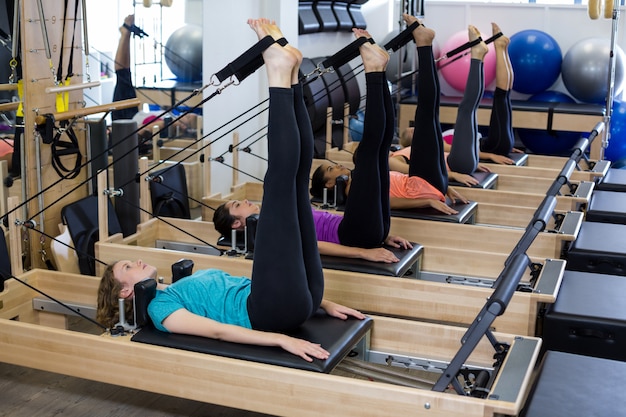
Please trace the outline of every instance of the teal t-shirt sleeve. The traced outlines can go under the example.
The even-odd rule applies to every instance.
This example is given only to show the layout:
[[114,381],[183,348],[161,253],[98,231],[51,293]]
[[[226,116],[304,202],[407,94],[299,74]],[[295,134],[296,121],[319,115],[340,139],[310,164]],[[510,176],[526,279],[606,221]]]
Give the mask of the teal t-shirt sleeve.
[[209,318],[222,323],[231,324],[251,328],[250,322],[247,310],[247,301],[250,291],[250,279],[243,277],[234,277],[220,270],[211,269],[198,271],[190,276],[182,279],[162,290],[158,290],[155,297],[148,306],[148,312],[156,328],[162,331],[168,331],[162,324],[167,317],[179,309],[183,308],[194,314]]

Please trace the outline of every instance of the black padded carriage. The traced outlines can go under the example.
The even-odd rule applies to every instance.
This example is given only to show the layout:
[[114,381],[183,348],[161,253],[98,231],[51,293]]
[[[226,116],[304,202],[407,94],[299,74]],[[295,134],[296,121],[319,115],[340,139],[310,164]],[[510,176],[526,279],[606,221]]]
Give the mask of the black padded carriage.
[[[525,153],[513,152],[507,155],[513,162],[515,166],[523,166],[527,165],[528,161],[528,154]],[[489,160],[481,159],[480,161],[481,163],[485,163],[492,162]]]
[[[475,171],[470,175],[478,180],[478,184],[470,186],[473,188],[492,189],[496,188],[498,174],[490,172]],[[459,182],[454,181],[450,180],[449,185],[453,186],[457,186],[461,187],[466,185]]]
[[610,168],[605,176],[597,183],[595,189],[605,191],[626,192],[626,170],[622,169]]
[[424,208],[402,209],[391,210],[391,215],[394,217],[408,218],[424,220],[430,220],[463,224],[474,224],[476,219],[476,214],[478,203],[473,200],[466,204],[461,202],[453,203],[453,204],[448,200],[447,202],[450,207],[458,211],[458,214],[445,214],[431,207]]
[[[420,270],[424,251],[423,246],[416,243],[412,243],[412,248],[407,250],[398,248],[386,247],[391,251],[399,258],[399,262],[387,264],[387,263],[374,262],[361,259],[349,258],[325,255],[321,255],[322,268],[382,275],[400,277],[417,277]],[[239,231],[235,234],[239,250],[248,250],[248,257],[252,257],[254,246],[254,238],[256,231],[256,221],[259,215],[252,215],[246,219],[246,232]],[[232,237],[221,236],[218,240],[217,245],[232,247]]]
[[626,224],[626,193],[606,191],[599,191],[595,190],[592,194],[585,216],[586,221],[607,223]]
[[388,276],[417,278],[421,269],[422,258],[424,250],[423,246],[412,242],[413,248],[407,250],[390,247],[385,247],[396,255],[400,260],[395,263],[386,263],[374,262],[361,259],[356,259],[324,255],[321,255],[321,259],[323,268],[356,272]]
[[354,319],[342,320],[328,316],[322,309],[308,320],[301,327],[285,334],[320,344],[331,354],[327,360],[314,359],[313,362],[308,362],[277,347],[271,347],[239,344],[196,336],[167,333],[156,330],[150,321],[145,309],[154,296],[156,289],[156,282],[152,279],[135,285],[135,291],[136,305],[142,310],[137,312],[138,322],[142,326],[141,330],[131,337],[131,341],[209,354],[256,362],[318,372],[329,373],[353,348],[371,329],[374,320],[367,318],[363,320]]
[[522,417],[538,417],[609,416],[613,417],[626,416],[626,408],[621,396],[622,390],[626,383],[626,363],[618,361],[560,352],[548,351],[545,355],[533,388],[520,415]]
[[560,351],[617,360],[626,361],[626,297],[626,278],[620,276],[574,271],[565,271],[557,298],[555,303],[549,306],[544,318],[543,333],[543,347],[547,350]]
[[571,243],[566,255],[567,263],[566,269],[587,272],[592,272],[615,275],[626,276],[626,225],[583,221],[577,237],[575,241]]
[[[471,201],[468,203],[457,202],[453,203],[448,197],[445,202],[459,213],[454,214],[445,214],[431,207],[416,208],[408,209],[395,209],[391,210],[391,216],[398,217],[449,222],[463,224],[474,224],[476,218],[477,202]],[[346,184],[343,176],[337,177],[336,185],[333,190],[328,192],[327,198],[326,202],[314,197],[311,200],[313,204],[328,204],[333,205],[336,210],[343,211],[346,197],[345,192]],[[335,205],[335,198],[337,201]]]

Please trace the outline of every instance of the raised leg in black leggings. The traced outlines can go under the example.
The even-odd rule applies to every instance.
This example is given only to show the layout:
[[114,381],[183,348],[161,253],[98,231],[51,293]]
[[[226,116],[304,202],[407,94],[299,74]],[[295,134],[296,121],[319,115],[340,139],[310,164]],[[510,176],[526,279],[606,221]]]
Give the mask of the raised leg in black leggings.
[[369,72],[365,74],[367,93],[363,135],[355,159],[355,168],[352,172],[352,178],[343,218],[338,230],[340,242],[348,246],[356,246],[366,248],[378,247],[383,243],[389,232],[390,213],[389,204],[389,176],[388,155],[393,135],[394,111],[386,77],[384,72]]
[[478,135],[477,110],[484,91],[484,76],[483,61],[478,59],[471,59],[469,71],[465,91],[458,110],[454,132],[454,136],[450,152],[447,160],[450,170],[464,174],[470,174],[477,170],[479,159],[479,146]]
[[409,176],[419,176],[443,193],[447,194],[448,180],[447,169],[444,158],[442,133],[439,118],[439,108],[440,86],[434,59],[432,46],[417,46],[419,63],[418,82],[418,101],[415,114],[415,127],[412,141],[409,170]]
[[294,102],[296,96],[298,104],[302,97],[291,88],[270,87],[268,134],[268,168],[265,176],[262,206],[257,232],[252,277],[251,293],[248,299],[248,310],[253,329],[276,331],[297,327],[313,314],[319,306],[323,295],[323,277],[308,196],[308,179],[313,149],[312,134],[305,132],[301,135],[296,114],[302,115],[302,111]]
[[481,151],[493,153],[501,155],[507,155],[513,150],[514,140],[512,125],[512,112],[510,96],[510,90],[505,90],[497,87],[494,92],[493,104],[490,119],[489,132],[488,137],[481,141]]

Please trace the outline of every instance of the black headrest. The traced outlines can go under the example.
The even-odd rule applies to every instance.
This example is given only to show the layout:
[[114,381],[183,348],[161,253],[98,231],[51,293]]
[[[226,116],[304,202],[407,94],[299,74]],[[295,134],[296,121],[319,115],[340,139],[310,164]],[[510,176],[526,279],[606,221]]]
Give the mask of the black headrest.
[[[247,249],[247,252],[254,252],[254,244],[259,218],[259,214],[252,214],[246,218],[246,228],[245,232],[239,230],[235,232],[236,246],[240,249]],[[232,247],[232,236],[221,235],[217,242],[217,245]]]
[[148,278],[135,284],[134,289],[134,303],[135,325],[138,327],[143,327],[152,323],[148,314],[148,306],[151,300],[155,297],[156,293],[157,282],[153,279]]
[[[327,189],[327,194],[326,203],[332,205],[339,207],[345,206],[347,196],[345,190],[346,190],[349,177],[345,175],[341,175],[336,178],[336,182],[335,186],[331,189]],[[317,197],[312,197],[311,202],[319,204],[324,203],[323,198]]]

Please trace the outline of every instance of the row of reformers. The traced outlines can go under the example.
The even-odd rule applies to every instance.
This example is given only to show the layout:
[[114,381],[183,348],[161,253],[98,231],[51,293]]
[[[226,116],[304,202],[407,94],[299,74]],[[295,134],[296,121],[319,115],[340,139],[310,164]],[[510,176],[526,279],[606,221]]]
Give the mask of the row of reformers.
[[[439,379],[435,385],[435,391],[446,389],[449,383],[453,384],[455,390],[462,391],[458,385],[459,381],[454,382],[449,378],[456,378],[457,373],[452,371],[455,364],[464,363],[466,358],[470,354],[484,334],[487,334],[492,342],[496,340],[489,329],[494,318],[501,315],[514,297],[513,292],[518,286],[519,279],[526,271],[529,261],[525,253],[537,236],[538,232],[544,229],[548,218],[551,214],[555,204],[554,196],[547,195],[545,201],[540,205],[515,249],[510,254],[509,258],[504,262],[507,266],[492,284],[495,290],[464,338],[464,343],[462,348],[450,363],[444,378]],[[489,384],[497,373],[501,379],[511,382],[511,378],[515,379],[517,385],[513,392],[500,392],[494,384],[489,393],[492,399],[498,399],[499,405],[486,405],[499,409],[496,411],[511,414],[518,414],[520,403],[520,395],[522,394],[523,386],[529,375],[530,369],[523,366],[511,375],[507,373],[500,356],[498,369],[491,372],[487,370],[479,379],[483,379]],[[530,338],[516,338],[515,343],[510,346],[507,354],[511,362],[515,361],[514,357],[520,359],[517,355],[521,352],[529,363],[534,362],[537,346],[536,339]],[[245,352],[241,358],[256,360],[260,353],[260,362],[285,365],[279,358],[277,363],[271,361],[277,360],[272,356],[268,359],[267,353],[261,349],[252,349],[252,352]],[[353,345],[355,334],[364,332],[361,326],[358,331],[346,329],[341,330],[340,338],[344,340],[342,350]],[[375,318],[376,332],[384,332],[385,324],[391,322],[381,318]],[[501,343],[493,343],[497,353],[501,355]],[[485,392],[482,387],[477,387],[476,394],[481,397],[480,392]],[[322,327],[320,333],[330,333],[326,327]],[[394,402],[399,403],[401,402],[399,397],[394,396]],[[206,351],[196,345],[192,350],[199,350]],[[122,251],[129,251],[132,247],[126,246]],[[145,249],[134,247],[145,254]],[[119,259],[120,252],[114,258],[106,260]],[[157,253],[155,257],[163,256],[165,253]],[[444,325],[438,326],[438,330],[445,329]],[[119,354],[115,347],[111,353]],[[343,338],[347,333],[351,337],[348,339]],[[372,354],[372,350],[366,350],[366,354]],[[280,380],[271,373],[272,379]],[[127,252],[122,252],[123,256],[128,257]],[[101,259],[102,254],[98,253],[97,258]],[[214,265],[214,260],[206,261]],[[370,326],[372,322],[368,321],[366,327]],[[189,344],[190,340],[186,340],[183,344]],[[191,340],[192,345],[198,340]],[[168,345],[173,346],[171,339]],[[513,406],[508,402],[516,402]],[[403,358],[398,358],[401,364]],[[380,342],[374,338],[375,343]],[[215,353],[212,349],[207,351]],[[340,406],[332,404],[335,408]],[[560,186],[553,189],[559,190]],[[485,409],[480,411],[485,414]],[[271,368],[265,371],[271,372]],[[328,372],[325,368],[322,372]],[[326,397],[323,401],[329,401]],[[339,358],[342,354],[337,353]],[[335,384],[334,389],[339,385]]]
[[354,28],[358,28],[365,29],[367,25],[361,10],[361,6],[369,0],[299,0],[298,6],[299,24],[299,34],[305,34],[321,32],[350,31]]
[[[608,387],[624,384],[626,371],[626,304],[622,295],[626,289],[626,246],[626,170],[610,168],[604,176],[597,178],[596,185],[588,203],[584,206],[585,220],[581,225],[577,238],[570,243],[565,256],[566,266],[556,301],[547,306],[543,320],[543,340],[541,360],[537,375],[522,415],[526,417],[545,415],[546,410],[551,410],[549,414],[557,417],[573,415],[623,415],[623,409],[613,401],[611,390],[599,389],[600,385]],[[563,384],[562,380],[578,380],[572,384]],[[593,396],[580,396],[582,391],[591,392]]]
[[[309,365],[282,351],[260,347],[234,345],[206,338],[169,336],[154,330],[149,322],[132,336],[132,340],[139,343],[162,346],[156,360],[152,359],[155,347],[134,346],[129,350],[130,344],[112,338],[94,337],[70,332],[55,338],[47,326],[35,326],[2,319],[3,334],[9,335],[2,343],[6,360],[15,360],[11,353],[26,342],[23,335],[49,341],[30,352],[35,356],[29,365],[88,378],[109,381],[105,375],[116,374],[115,382],[149,390],[240,407],[242,394],[247,398],[246,408],[270,413],[291,414],[306,402],[309,410],[319,413],[322,408],[330,407],[333,415],[355,414],[366,400],[379,399],[370,409],[377,414],[400,414],[415,407],[416,402],[423,402],[426,409],[440,410],[444,415],[449,410],[463,411],[468,415],[517,414],[538,352],[540,339],[492,333],[491,323],[504,313],[530,261],[525,252],[528,247],[520,247],[498,278],[489,300],[481,308],[459,350],[457,346],[463,331],[455,327],[373,316],[363,321],[340,321],[315,317],[298,330],[296,334],[318,341],[331,350],[331,360],[313,362]],[[328,373],[347,355],[385,365],[390,355],[399,366],[423,358],[434,358],[423,363],[448,372],[438,372],[430,391],[394,387],[388,384],[380,385],[332,375],[318,376],[309,371]],[[45,287],[56,298],[68,298],[71,304],[93,300],[97,278],[44,271],[30,271],[25,278],[38,287]],[[28,305],[40,319],[55,313],[45,300],[33,300],[31,294],[20,293],[17,282],[10,282],[4,295],[18,293],[11,301],[25,311]],[[144,324],[144,308],[155,288],[135,287],[135,324]],[[151,369],[168,369],[170,382],[175,373],[183,386],[172,387],[154,380],[141,362],[150,356]],[[98,225],[108,225],[108,202],[103,192],[98,192],[99,200],[106,199],[95,211],[104,218]],[[317,386],[315,394],[285,396],[284,392],[298,392],[302,386]],[[54,362],[36,362],[37,357],[44,358],[47,350],[61,352]],[[147,249],[134,245],[123,245],[123,258],[136,249],[149,256]],[[160,249],[150,261],[161,262],[171,254]],[[97,259],[112,262],[96,244],[94,254]],[[232,260],[230,268],[248,268],[252,263]],[[538,220],[544,226],[534,227],[530,234],[537,234],[545,225],[544,215],[538,214]],[[197,257],[212,265],[228,259]],[[122,364],[112,359],[131,354],[129,363]],[[259,362],[257,376],[251,374],[250,361]],[[180,348],[210,355],[178,354]],[[404,345],[398,346],[398,330],[411,337],[402,337]],[[231,381],[211,388],[206,385],[217,380]],[[332,394],[339,391],[349,394],[350,401]],[[71,279],[73,291],[63,291],[66,281]],[[252,393],[261,387],[263,391],[262,399]],[[239,361],[225,361],[221,356],[235,357]],[[168,364],[173,361],[179,363],[175,371]],[[468,394],[481,400],[465,401]],[[524,244],[530,244],[535,237],[529,235]],[[260,386],[248,385],[255,379],[261,382]],[[502,390],[498,385],[497,380],[506,381]],[[249,378],[235,377],[243,371]],[[376,333],[368,333],[376,322]],[[106,237],[108,229],[99,231]],[[290,372],[284,368],[297,368]],[[130,374],[132,381],[124,378]]]

